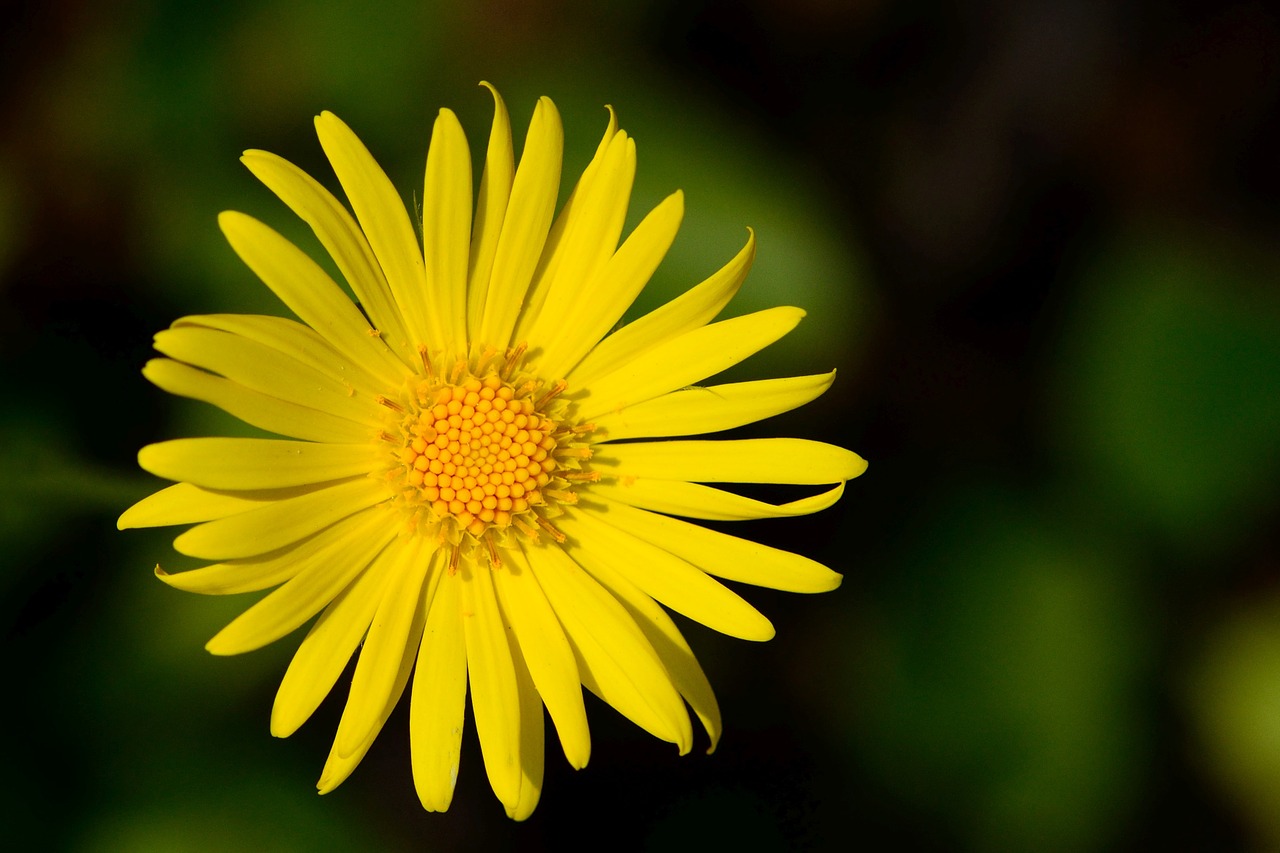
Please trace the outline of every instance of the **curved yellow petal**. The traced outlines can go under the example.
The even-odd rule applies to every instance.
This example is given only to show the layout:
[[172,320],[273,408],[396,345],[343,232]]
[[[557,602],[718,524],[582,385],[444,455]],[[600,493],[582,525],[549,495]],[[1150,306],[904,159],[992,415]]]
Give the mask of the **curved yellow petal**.
[[[389,383],[385,377],[379,378],[342,354],[311,328],[291,319],[262,315],[219,314],[187,316],[172,323],[172,329],[189,328],[215,329],[245,338],[275,350],[282,355],[343,383],[351,389],[369,396],[386,392]],[[396,387],[410,372],[402,365],[398,366],[398,380],[389,387]]]
[[432,562],[423,591],[414,610],[413,619],[392,688],[385,705],[375,724],[364,740],[354,752],[346,756],[339,755],[335,744],[328,756],[317,785],[318,792],[323,795],[335,789],[346,780],[363,758],[399,702],[414,668],[424,630],[428,610],[442,570],[442,562],[438,559],[438,555],[431,558]]
[[[296,542],[362,510],[387,500],[391,496],[384,483],[365,477],[359,477],[288,499],[270,502],[258,508],[232,516],[203,523],[179,535],[174,541],[174,548],[181,553],[206,559],[227,560],[264,554]],[[386,521],[395,516],[386,514],[381,517]],[[395,529],[395,523],[386,523],[387,528]]]
[[831,591],[840,585],[842,576],[816,561],[794,553],[774,548],[664,515],[616,502],[608,502],[606,516],[609,523],[683,558],[708,573],[726,579],[790,592],[813,593]]
[[126,510],[118,519],[117,526],[120,530],[135,528],[158,527],[203,522],[226,517],[261,507],[262,501],[251,496],[241,496],[210,492],[187,483],[178,483],[147,496]]
[[508,811],[514,810],[519,800],[521,787],[520,738],[521,721],[519,693],[505,621],[499,609],[493,586],[492,570],[487,564],[472,563],[461,567],[462,584],[463,630],[466,646],[468,677],[472,708],[486,771],[493,790]]
[[355,444],[330,444],[271,439],[233,438],[192,438],[173,440],[144,446],[138,453],[138,462],[143,469],[167,479],[185,481],[210,489],[270,489],[319,483],[370,474],[377,470],[386,452],[371,443]]
[[329,603],[362,572],[394,536],[394,531],[386,529],[382,513],[366,513],[351,524],[346,535],[336,540],[331,547],[316,552],[293,578],[258,602],[226,626],[206,644],[206,650],[217,655],[230,655],[248,652],[266,645],[293,631]]
[[495,585],[503,612],[512,625],[520,652],[536,687],[555,724],[566,759],[576,770],[585,767],[590,756],[590,736],[576,660],[562,627],[520,550],[509,549],[504,552],[504,568],[494,573]]
[[364,641],[353,677],[349,696],[334,742],[335,753],[343,758],[352,756],[378,727],[397,677],[413,622],[416,607],[434,548],[426,546],[420,536],[393,541],[375,560],[371,570],[384,563],[388,581]]
[[[548,377],[563,377],[619,320],[646,284],[672,244],[683,217],[683,194],[678,192],[671,195],[651,211],[634,230],[623,244],[591,278],[573,288],[573,298],[567,298],[556,308],[558,320],[543,336],[532,332],[530,340],[540,341],[539,369]],[[549,310],[542,315],[550,318],[554,314]]]
[[483,312],[500,235],[512,190],[515,168],[512,135],[509,115],[505,104],[495,88],[487,83],[482,83],[490,92],[494,101],[494,114],[478,196],[471,240],[469,268],[467,313],[469,340],[479,340]]
[[817,398],[829,388],[835,377],[835,370],[825,374],[752,381],[683,389],[616,411],[595,417],[595,435],[605,440],[691,435],[717,432],[756,422],[801,406]]
[[472,217],[472,175],[470,151],[461,125],[453,111],[442,109],[434,125],[426,164],[422,213],[422,227],[426,285],[427,318],[432,334],[427,343],[430,350],[442,349],[451,355],[466,351],[467,337],[466,316],[468,271]]
[[[548,271],[535,285],[517,327],[516,337],[536,346],[561,334],[570,323],[571,313],[589,291],[584,288],[614,254],[625,218],[636,167],[635,143],[620,130],[606,147],[603,156],[593,163],[589,179],[586,174],[563,213],[564,233],[554,247],[554,256],[547,259]],[[553,370],[548,376],[559,376]]]
[[353,386],[342,380],[319,372],[273,349],[238,335],[194,326],[185,326],[161,331],[154,336],[154,348],[173,359],[220,375],[246,388],[295,404],[324,412],[366,425],[371,430],[377,430],[382,423],[382,414],[372,396],[359,394]]
[[586,386],[597,378],[616,371],[640,355],[662,342],[703,326],[719,314],[741,287],[754,260],[756,246],[754,233],[749,230],[747,243],[732,260],[711,276],[685,293],[625,326],[599,343],[566,377],[576,387]]
[[733,440],[680,440],[596,445],[591,467],[608,476],[676,480],[710,483],[759,483],[821,485],[845,481],[858,476],[866,470],[867,463],[855,453],[834,445],[804,439],[782,438]]
[[479,327],[478,342],[502,348],[510,343],[520,309],[546,242],[558,193],[563,150],[563,130],[558,113],[549,98],[539,100],[532,117],[519,166],[516,171],[496,251]]
[[659,656],[677,689],[697,715],[710,739],[708,753],[714,752],[722,731],[721,713],[713,690],[693,652],[675,624],[659,604],[620,574],[601,561],[594,559],[591,553],[581,554],[581,564],[616,597],[632,616]]
[[599,515],[579,508],[557,519],[557,526],[572,540],[574,559],[586,567],[603,566],[624,577],[646,594],[675,611],[716,631],[745,640],[764,641],[771,639],[775,632],[770,621],[734,592],[686,561],[653,544],[608,524],[607,513]]
[[375,433],[367,425],[253,390],[227,379],[167,358],[148,360],[142,371],[145,378],[166,392],[211,404],[253,426],[281,435],[312,441],[342,443],[357,443],[370,440]]
[[219,215],[218,222],[228,242],[249,268],[302,320],[347,357],[377,376],[393,380],[401,374],[395,359],[373,332],[367,320],[345,294],[311,258],[268,226],[243,213],[228,210]]
[[512,649],[519,695],[520,741],[519,745],[521,778],[518,796],[513,806],[506,809],[507,816],[516,821],[523,821],[531,815],[539,801],[542,788],[545,758],[545,744],[543,714],[543,703],[521,656],[519,647],[513,643]]
[[736,364],[790,332],[804,316],[803,310],[792,307],[777,307],[699,327],[658,344],[615,371],[591,380],[579,405],[579,416],[586,420],[636,404],[702,380]]
[[388,573],[386,561],[376,560],[326,606],[301,643],[290,662],[276,694],[271,714],[270,729],[272,736],[289,737],[310,717],[333,688],[369,627],[384,595]]
[[423,807],[429,811],[446,811],[450,805],[457,777],[464,719],[467,678],[467,663],[461,611],[461,577],[455,572],[445,572],[441,578],[429,610],[416,665],[410,708],[411,763],[415,787]]
[[686,709],[659,658],[626,610],[557,545],[530,545],[524,547],[526,558],[562,625],[577,658],[579,673],[585,685],[625,716],[657,738],[676,744],[683,755],[691,748],[692,731]]
[[625,477],[618,480],[607,479],[591,485],[592,494],[636,507],[674,515],[711,520],[741,520],[786,517],[810,514],[832,506],[843,493],[844,483],[823,493],[780,505],[766,503],[700,484],[677,481]]
[[399,309],[367,239],[347,210],[332,194],[309,175],[287,160],[265,151],[249,150],[240,159],[249,170],[310,226],[351,287],[361,306],[385,343],[406,363],[415,365],[417,356],[413,350]]
[[333,168],[384,275],[405,323],[411,349],[431,342],[423,255],[411,220],[403,202],[390,180],[354,132],[333,113],[327,111],[316,117],[315,125],[321,145]]

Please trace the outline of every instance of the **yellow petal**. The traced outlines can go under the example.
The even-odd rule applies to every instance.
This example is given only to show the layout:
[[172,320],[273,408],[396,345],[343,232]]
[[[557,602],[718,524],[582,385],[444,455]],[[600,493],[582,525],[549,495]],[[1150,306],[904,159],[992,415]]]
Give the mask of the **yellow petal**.
[[405,323],[412,348],[430,341],[425,275],[422,251],[406,208],[390,180],[357,136],[335,115],[326,111],[316,118],[315,124],[320,142],[346,194],[357,219],[381,268]]
[[478,340],[500,348],[509,344],[521,306],[546,241],[558,192],[563,149],[563,130],[558,113],[549,98],[539,100],[532,117],[519,167],[516,172],[494,260],[492,273],[485,299]]
[[416,364],[417,354],[413,350],[398,307],[368,241],[344,206],[326,189],[295,165],[269,152],[250,150],[241,159],[245,166],[311,227],[351,287],[362,308],[378,331],[382,340],[405,362]]
[[384,561],[375,561],[358,578],[342,591],[326,606],[301,643],[290,663],[277,691],[272,710],[270,729],[274,737],[289,737],[308,719],[332,689],[364,636],[384,595],[388,564]]
[[577,285],[575,296],[544,312],[543,317],[554,317],[553,311],[559,312],[557,321],[546,326],[547,334],[531,333],[529,339],[540,343],[543,349],[539,364],[545,376],[558,377],[565,375],[619,320],[646,284],[672,244],[683,215],[683,194],[678,192],[666,199],[645,217],[618,250],[584,285]]
[[827,374],[752,381],[678,390],[616,412],[607,413],[595,418],[596,435],[607,440],[704,434],[733,428],[758,421],[804,405],[821,395],[830,387],[835,375],[833,371]]
[[511,548],[503,554],[504,567],[493,575],[503,612],[513,627],[521,654],[535,685],[555,724],[566,758],[575,769],[586,767],[590,754],[590,735],[576,661],[562,627],[520,550]]
[[731,261],[703,282],[671,301],[632,322],[603,340],[566,377],[576,387],[586,386],[596,378],[615,371],[657,344],[703,326],[717,316],[737,292],[750,269],[755,256],[755,238],[753,232],[749,232],[747,243]]
[[490,92],[494,100],[494,117],[489,138],[484,170],[482,174],[471,241],[468,288],[468,332],[472,341],[478,340],[481,329],[481,321],[498,243],[512,189],[515,167],[510,120],[506,106],[495,88],[487,83],[482,83]]
[[432,557],[433,565],[428,574],[423,593],[418,599],[407,640],[393,686],[376,724],[355,752],[347,756],[339,756],[336,746],[331,749],[317,785],[318,791],[322,795],[330,792],[346,780],[363,758],[398,704],[413,671],[425,626],[427,612],[440,576],[443,570],[443,563],[436,557]]
[[430,349],[440,348],[451,354],[465,351],[467,342],[466,309],[472,198],[472,174],[469,148],[463,129],[452,111],[445,109],[440,111],[434,126],[428,154],[424,184],[422,226],[426,280],[427,317],[432,335],[428,340]]
[[712,520],[741,520],[786,517],[810,514],[832,506],[843,493],[844,483],[826,492],[781,505],[769,504],[703,485],[685,482],[627,477],[617,481],[605,480],[591,485],[592,494],[640,508],[680,516]]
[[658,344],[611,373],[591,380],[586,394],[579,404],[579,416],[586,420],[648,400],[678,388],[698,382],[739,362],[782,337],[793,329],[805,314],[800,308],[777,307],[697,328]]
[[[353,390],[369,395],[384,393],[389,386],[386,377],[379,378],[344,356],[310,327],[286,318],[261,315],[218,314],[190,316],[179,319],[171,325],[175,329],[190,327],[219,330],[245,338],[275,350],[287,357],[349,386]],[[398,379],[389,387],[395,387],[410,372],[401,364],[396,370]]]
[[423,807],[429,811],[446,811],[450,805],[457,777],[464,716],[467,679],[466,649],[462,629],[460,590],[462,583],[459,574],[444,572],[430,607],[416,665],[410,708],[411,761],[415,787]]
[[712,688],[695,656],[675,624],[663,609],[648,595],[602,561],[592,559],[592,554],[583,554],[581,560],[583,566],[616,597],[632,616],[661,659],[675,686],[699,718],[709,736],[710,742],[708,753],[713,752],[718,744],[722,727],[720,710]]
[[378,468],[385,451],[370,443],[356,444],[335,444],[247,438],[192,438],[167,441],[142,447],[138,455],[139,466],[151,473],[168,479],[185,481],[211,489],[269,489],[318,483],[370,474]]
[[689,563],[657,546],[610,525],[594,513],[579,509],[557,518],[557,525],[574,543],[574,558],[588,568],[603,566],[627,579],[645,593],[676,612],[720,632],[746,640],[763,641],[771,639],[775,633],[770,621],[739,596]]
[[853,479],[865,471],[868,464],[857,454],[834,445],[804,439],[765,438],[736,440],[683,440],[596,445],[591,465],[605,476],[630,477],[715,483],[775,483],[821,485]]
[[399,672],[434,544],[425,548],[422,537],[410,537],[395,541],[379,555],[371,569],[385,563],[388,580],[366,636],[352,680],[349,697],[334,742],[334,750],[339,757],[347,758],[356,753],[380,724],[382,713],[387,704]]
[[250,497],[213,493],[186,483],[179,483],[152,494],[133,505],[120,516],[117,523],[118,530],[187,524],[223,518],[263,506],[261,500]]
[[585,685],[625,716],[656,737],[676,744],[683,755],[691,748],[692,733],[686,709],[655,651],[625,609],[557,545],[529,545],[524,548],[527,561],[565,630],[578,662],[578,671]]
[[710,574],[730,580],[791,592],[813,593],[831,591],[840,585],[841,575],[809,558],[663,515],[611,501],[606,509],[609,523],[681,557]]
[[344,536],[311,557],[297,575],[268,595],[225,627],[206,644],[206,649],[216,655],[239,654],[262,647],[293,631],[334,599],[377,555],[394,536],[394,530],[388,530],[383,513],[367,513],[354,520]]
[[390,496],[386,484],[363,476],[293,498],[270,502],[254,510],[200,524],[174,539],[174,549],[189,556],[221,560],[255,556],[292,544],[366,508],[387,500]]
[[251,389],[232,381],[166,358],[148,360],[142,371],[144,376],[159,388],[173,394],[209,403],[253,426],[278,434],[311,441],[342,443],[358,443],[370,440],[374,434],[368,426],[330,413],[283,400]]
[[242,213],[227,211],[219,215],[219,224],[231,246],[250,269],[301,319],[347,357],[377,376],[392,380],[401,372],[385,345],[374,335],[367,320],[344,293],[313,260],[290,242],[266,225]]
[[520,654],[519,647],[513,643],[512,649],[519,695],[520,731],[520,757],[521,779],[518,797],[514,806],[507,809],[507,815],[514,820],[523,821],[531,815],[539,800],[543,782],[545,745],[542,701]]
[[486,771],[494,792],[509,812],[519,801],[521,785],[520,749],[520,703],[511,651],[503,617],[498,608],[489,565],[470,564],[460,570],[464,577],[462,587],[463,623],[471,701]]
[[537,282],[516,330],[517,339],[538,343],[551,340],[564,331],[566,317],[589,290],[584,289],[614,253],[625,218],[636,167],[635,143],[623,132],[618,132],[606,147],[603,156],[594,163],[590,179],[584,178],[562,216],[565,221],[563,235],[554,248],[554,256],[548,259],[548,273]]
[[154,347],[171,358],[220,375],[244,387],[299,405],[336,415],[376,430],[382,423],[382,414],[371,396],[358,394],[353,386],[335,377],[327,376],[271,348],[234,334],[192,326],[164,330],[155,335]]

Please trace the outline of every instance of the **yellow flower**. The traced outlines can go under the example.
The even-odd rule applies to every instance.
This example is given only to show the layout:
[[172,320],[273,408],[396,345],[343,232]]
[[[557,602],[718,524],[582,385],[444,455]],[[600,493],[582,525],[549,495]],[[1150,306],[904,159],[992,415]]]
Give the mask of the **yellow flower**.
[[[299,168],[265,151],[246,151],[244,165],[312,228],[359,301],[354,304],[315,262],[269,227],[241,213],[225,212],[219,222],[233,249],[299,319],[225,314],[182,318],[157,336],[144,376],[168,392],[214,404],[253,426],[288,438],[190,438],[149,445],[138,454],[143,469],[177,482],[134,505],[118,521],[122,528],[195,524],[174,540],[175,550],[216,564],[159,578],[174,588],[212,595],[274,589],[208,642],[214,655],[259,649],[317,617],[285,673],[272,711],[271,732],[288,737],[312,714],[360,647],[350,693],[318,787],[322,794],[338,786],[362,759],[413,675],[409,735],[414,781],[424,808],[445,811],[453,796],[468,687],[486,772],[509,816],[523,820],[538,803],[543,773],[543,704],[572,767],[584,767],[590,748],[582,685],[650,733],[689,752],[693,738],[686,701],[716,745],[722,724],[713,692],[687,644],[661,605],[732,636],[765,641],[774,635],[769,621],[715,578],[801,592],[833,590],[841,576],[816,562],[674,518],[731,520],[800,515],[829,507],[866,463],[847,449],[800,439],[664,440],[730,429],[803,405],[830,387],[834,374],[693,387],[787,334],[804,314],[786,306],[712,323],[741,285],[754,257],[754,238],[725,267],[678,298],[610,334],[674,240],[683,210],[679,191],[665,199],[619,244],[635,169],[635,145],[612,115],[602,142],[559,215],[553,218],[562,160],[562,126],[550,99],[538,102],[517,168],[507,110],[495,90],[495,114],[473,216],[470,148],[453,112],[440,111],[427,156],[420,234],[386,175],[348,127],[329,112],[316,118],[319,139],[355,214]],[[832,484],[818,495],[776,507],[704,483]]]

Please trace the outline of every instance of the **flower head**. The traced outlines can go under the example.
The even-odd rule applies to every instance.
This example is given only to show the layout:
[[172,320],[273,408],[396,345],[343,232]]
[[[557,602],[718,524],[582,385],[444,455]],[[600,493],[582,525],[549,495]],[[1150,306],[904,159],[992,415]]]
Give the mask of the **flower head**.
[[[557,217],[563,130],[551,100],[538,101],[517,168],[507,112],[495,90],[495,114],[474,212],[469,147],[454,113],[440,111],[427,158],[420,233],[389,180],[351,130],[331,113],[316,118],[317,132],[352,210],[300,169],[265,151],[246,151],[243,163],[312,228],[356,297],[356,303],[307,255],[260,221],[225,212],[219,222],[233,249],[299,319],[227,314],[185,317],[157,335],[144,375],[165,391],[211,403],[278,438],[190,438],[149,445],[138,454],[142,468],[176,482],[125,511],[120,528],[194,524],[173,541],[177,551],[214,564],[159,578],[177,589],[216,595],[276,588],[218,633],[206,646],[214,654],[236,654],[264,646],[316,618],[283,677],[272,712],[271,733],[287,737],[312,715],[359,647],[351,689],[318,789],[335,789],[358,765],[412,678],[410,736],[414,780],[424,808],[444,811],[453,796],[468,689],[488,778],[510,817],[527,818],[541,794],[544,704],[571,766],[585,766],[590,748],[582,685],[652,734],[688,752],[693,740],[688,704],[716,746],[720,714],[707,678],[663,606],[732,636],[764,641],[774,634],[769,621],[715,578],[802,592],[833,590],[840,576],[814,561],[676,518],[731,520],[800,515],[831,506],[866,463],[844,448],[798,439],[696,440],[681,438],[735,428],[805,404],[827,390],[835,374],[694,387],[787,334],[804,312],[782,307],[713,322],[743,282],[754,256],[754,237],[723,269],[669,303],[612,332],[673,241],[683,213],[679,191],[662,202],[619,244],[635,169],[635,145],[612,117],[595,155]],[[780,483],[831,486],[814,496],[777,506],[705,484]]]

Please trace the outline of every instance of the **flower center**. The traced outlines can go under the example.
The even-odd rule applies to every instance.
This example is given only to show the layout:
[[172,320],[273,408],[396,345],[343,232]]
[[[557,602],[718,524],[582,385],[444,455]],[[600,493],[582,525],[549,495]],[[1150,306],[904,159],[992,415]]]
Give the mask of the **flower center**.
[[593,426],[568,426],[564,421],[565,404],[556,398],[565,388],[563,381],[545,389],[542,381],[520,372],[524,349],[519,347],[501,356],[492,350],[473,362],[459,360],[447,378],[439,376],[423,351],[424,374],[412,379],[398,399],[378,398],[391,412],[391,427],[381,437],[395,446],[394,459],[387,472],[415,529],[434,529],[442,539],[461,546],[466,539],[485,540],[495,561],[493,534],[504,536],[513,527],[536,539],[542,529],[558,540],[564,538],[547,519],[559,513],[558,504],[576,503],[575,483],[593,480],[597,475],[582,470],[582,462],[592,454],[584,439]]

